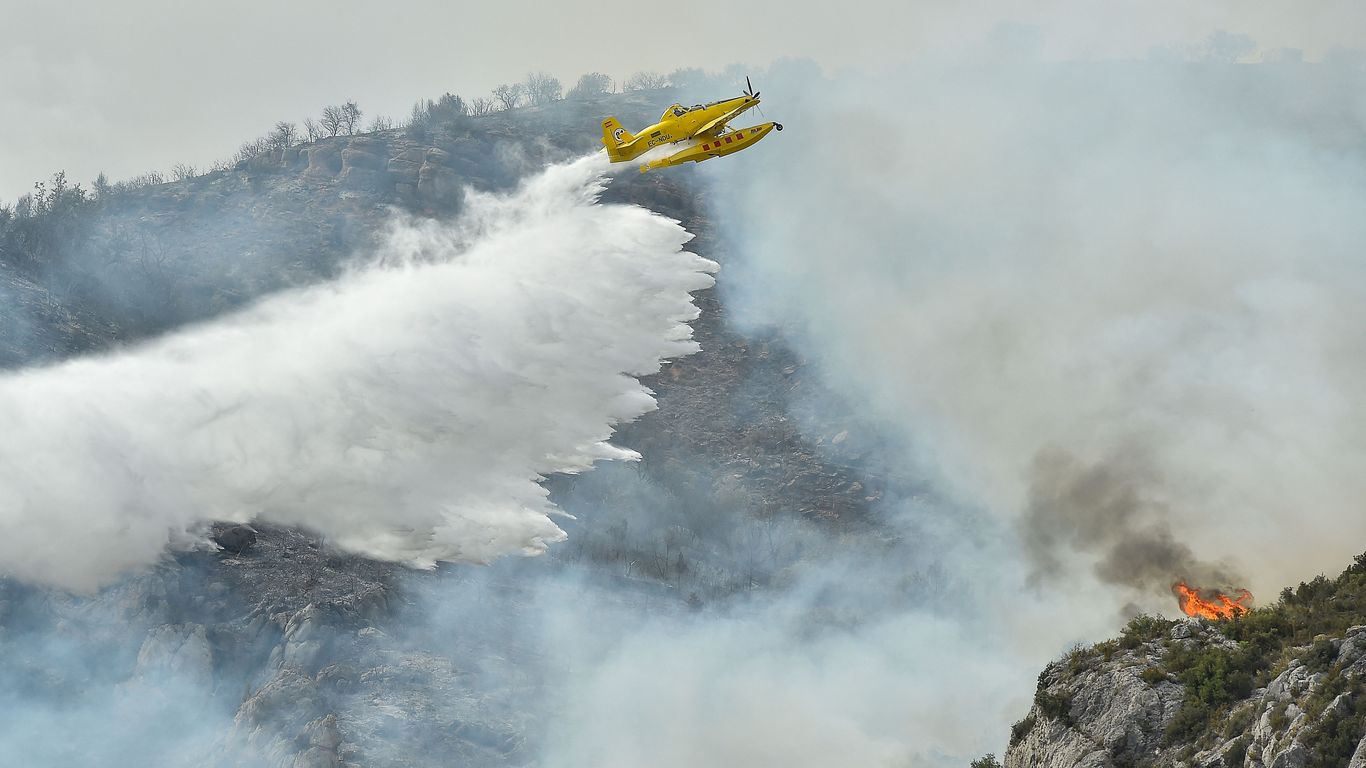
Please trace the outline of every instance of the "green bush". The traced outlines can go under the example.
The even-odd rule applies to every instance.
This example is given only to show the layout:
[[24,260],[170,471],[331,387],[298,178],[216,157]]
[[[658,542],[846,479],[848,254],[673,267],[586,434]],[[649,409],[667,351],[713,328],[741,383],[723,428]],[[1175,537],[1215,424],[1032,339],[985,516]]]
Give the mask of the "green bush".
[[1160,667],[1149,666],[1144,668],[1139,676],[1141,680],[1150,685],[1156,685],[1167,679],[1167,674],[1165,670]]
[[1300,659],[1310,671],[1315,672],[1326,671],[1336,659],[1338,654],[1338,649],[1327,637],[1318,637],[1309,649]]
[[1198,741],[1205,736],[1225,707],[1248,696],[1253,688],[1252,673],[1261,659],[1260,655],[1242,650],[1233,651],[1222,648],[1177,649],[1171,650],[1166,659],[1167,667],[1174,672],[1185,688],[1185,694],[1181,708],[1164,734],[1169,744]]
[[1036,722],[1034,714],[1032,712],[1023,719],[1013,724],[1011,728],[1011,734],[1009,744],[1010,748],[1016,746],[1024,740],[1032,730]]
[[1348,712],[1344,714],[1336,711],[1321,712],[1321,716],[1314,721],[1300,737],[1301,742],[1308,748],[1311,756],[1305,764],[1306,768],[1338,768],[1347,765],[1357,746],[1366,734],[1366,686],[1357,685],[1350,700]]
[[1254,723],[1258,709],[1255,703],[1235,709],[1225,721],[1222,734],[1225,739],[1233,738],[1248,731]]
[[1224,765],[1228,768],[1241,768],[1244,764],[1247,750],[1251,741],[1251,736],[1244,735],[1236,740],[1223,757]]
[[1140,614],[1129,621],[1122,631],[1119,646],[1125,649],[1133,649],[1146,642],[1157,640],[1165,636],[1176,622],[1144,614]]
[[1052,719],[1058,719],[1070,723],[1069,715],[1071,706],[1070,698],[1065,695],[1050,693],[1046,691],[1037,691],[1035,697],[1035,705],[1042,714]]

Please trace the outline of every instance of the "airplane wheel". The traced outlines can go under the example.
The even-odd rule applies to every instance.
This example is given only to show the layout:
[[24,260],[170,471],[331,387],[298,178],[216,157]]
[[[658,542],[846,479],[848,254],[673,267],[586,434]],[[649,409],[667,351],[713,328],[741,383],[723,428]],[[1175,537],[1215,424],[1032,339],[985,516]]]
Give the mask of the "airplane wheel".
[[781,132],[783,129],[783,125],[779,123],[775,123],[774,126],[777,131]]

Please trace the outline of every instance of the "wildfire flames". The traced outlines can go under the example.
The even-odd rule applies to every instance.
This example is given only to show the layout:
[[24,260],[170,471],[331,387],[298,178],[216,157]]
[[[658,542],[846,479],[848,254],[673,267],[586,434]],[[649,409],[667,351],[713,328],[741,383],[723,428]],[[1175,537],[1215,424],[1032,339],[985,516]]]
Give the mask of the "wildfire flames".
[[1236,599],[1216,590],[1204,590],[1193,588],[1182,581],[1173,586],[1173,592],[1177,597],[1182,611],[1189,616],[1196,616],[1214,620],[1230,619],[1248,612],[1253,596],[1247,589],[1241,589]]

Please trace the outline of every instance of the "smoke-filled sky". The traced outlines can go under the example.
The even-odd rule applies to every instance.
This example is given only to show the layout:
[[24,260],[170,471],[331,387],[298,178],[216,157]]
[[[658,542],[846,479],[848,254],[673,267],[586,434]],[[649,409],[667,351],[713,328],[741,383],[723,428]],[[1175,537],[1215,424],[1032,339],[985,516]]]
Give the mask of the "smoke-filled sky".
[[88,181],[103,170],[115,181],[182,162],[201,167],[230,156],[244,140],[266,133],[277,120],[299,121],[327,105],[354,98],[368,114],[403,118],[415,100],[451,91],[473,97],[533,70],[547,70],[569,86],[582,72],[601,71],[623,80],[635,71],[699,67],[716,69],[735,62],[763,63],[784,57],[811,58],[829,69],[889,67],[928,51],[951,51],[986,36],[1001,22],[1036,26],[1040,51],[1052,57],[1142,56],[1154,46],[1191,44],[1218,30],[1247,35],[1268,48],[1299,48],[1311,59],[1360,42],[1366,11],[1356,0],[1322,0],[1306,7],[1265,0],[1063,2],[1059,0],[946,2],[861,0],[837,6],[762,0],[727,5],[724,23],[697,24],[693,7],[603,4],[578,0],[556,3],[458,3],[410,0],[381,4],[341,1],[206,3],[136,0],[112,2],[7,3],[0,11],[0,198],[10,201],[56,170],[66,169],[75,180]]
[[[211,11],[149,4],[5,10],[0,97],[10,116],[0,125],[0,198],[65,166],[83,180],[104,168],[117,178],[177,161],[206,162],[281,118],[298,119],[327,103],[354,97],[367,109],[398,115],[415,99],[449,90],[473,94],[539,67],[570,81],[582,70],[642,70],[808,56],[831,77],[799,66],[774,67],[762,83],[766,112],[788,125],[759,146],[697,175],[717,183],[718,212],[733,254],[721,281],[729,306],[753,327],[780,326],[896,463],[912,465],[952,504],[911,506],[890,498],[878,512],[894,526],[912,518],[941,526],[940,541],[903,543],[911,555],[930,553],[965,587],[953,610],[919,612],[869,607],[869,622],[813,641],[794,629],[792,601],[681,625],[624,618],[618,627],[573,604],[540,627],[558,643],[611,641],[598,658],[581,657],[562,693],[571,706],[556,721],[555,764],[637,765],[662,753],[675,764],[829,765],[829,745],[868,764],[961,765],[964,757],[999,747],[1011,719],[1025,713],[1036,666],[1072,641],[1098,638],[1117,624],[1127,600],[1150,610],[1172,611],[1167,580],[1180,576],[1237,583],[1268,597],[1285,583],[1336,570],[1366,546],[1366,80],[1359,65],[1298,66],[1280,48],[1303,49],[1309,61],[1356,42],[1366,25],[1359,2],[1315,3],[1312,14],[1283,3],[743,4],[728,15],[731,24],[659,32],[670,10],[608,19],[599,6],[560,4],[535,20],[525,7],[317,3]],[[354,276],[322,290],[278,298],[227,324],[193,331],[128,356],[25,372],[2,381],[6,403],[79,401],[82,388],[99,388],[101,408],[0,409],[3,432],[81,450],[79,484],[60,474],[72,468],[0,462],[0,490],[60,510],[61,492],[100,500],[103,526],[153,533],[102,561],[112,548],[86,541],[77,573],[52,571],[42,548],[82,543],[90,521],[51,516],[3,558],[27,578],[84,587],[157,555],[178,499],[156,497],[170,486],[218,503],[199,504],[220,518],[262,506],[253,490],[273,488],[275,519],[306,522],[373,554],[422,562],[451,552],[376,537],[363,495],[310,518],[312,493],[397,492],[511,504],[516,525],[501,549],[533,545],[556,535],[533,477],[550,467],[543,455],[567,447],[571,467],[612,425],[648,406],[636,383],[616,372],[647,372],[660,356],[687,351],[678,322],[689,316],[685,291],[708,283],[705,264],[678,252],[683,233],[645,212],[586,207],[572,183],[549,190],[551,215],[570,198],[573,215],[526,220],[494,199],[475,236],[496,268],[483,277],[491,290],[509,281],[546,289],[521,296],[522,304],[455,292],[469,275],[443,280],[428,258],[471,233],[405,224],[391,246],[424,266]],[[900,552],[830,564],[804,574],[791,601],[822,581],[886,584],[906,567]],[[432,415],[486,419],[467,434],[500,435],[502,452],[469,456],[458,440],[423,441],[421,429],[461,433]],[[629,320],[663,277],[631,272],[640,238],[669,263],[667,305],[647,307],[648,327]],[[278,462],[230,464],[277,408],[296,425],[267,456]],[[612,268],[602,275],[564,274],[564,243],[584,245]],[[420,535],[451,523],[420,504],[388,511]],[[414,469],[373,487],[351,477],[374,460]],[[1213,60],[1290,60],[1256,67],[1177,65],[1190,51]],[[251,375],[231,356],[245,349],[282,345]],[[496,361],[446,343],[475,326]],[[515,399],[482,365],[532,384]],[[518,308],[566,300],[507,328]],[[339,450],[364,430],[375,454]],[[536,346],[563,319],[563,349]],[[343,295],[352,311],[328,321],[327,303]],[[432,386],[433,377],[462,383],[458,391]],[[550,412],[573,422],[542,429]]]
[[[885,76],[835,79],[816,89],[775,69],[765,90],[770,114],[790,128],[764,147],[766,163],[706,167],[719,183],[723,211],[742,255],[721,284],[752,321],[786,328],[846,395],[920,448],[920,459],[962,498],[1021,528],[1020,546],[1039,580],[1089,569],[1103,581],[1163,597],[1176,577],[1237,584],[1269,596],[1284,585],[1335,569],[1366,546],[1360,500],[1366,493],[1366,353],[1360,332],[1366,319],[1366,271],[1362,268],[1366,70],[1354,65],[1045,62],[1028,50],[996,49],[993,55],[965,55]],[[863,151],[833,152],[826,148],[852,142]],[[878,99],[896,91],[913,99]]]

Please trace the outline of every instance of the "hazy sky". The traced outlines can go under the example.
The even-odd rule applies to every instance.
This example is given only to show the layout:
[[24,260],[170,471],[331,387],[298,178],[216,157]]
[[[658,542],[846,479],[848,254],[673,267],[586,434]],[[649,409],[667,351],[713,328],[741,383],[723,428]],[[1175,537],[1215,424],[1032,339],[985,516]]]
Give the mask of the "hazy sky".
[[733,62],[764,63],[783,56],[810,57],[830,68],[885,66],[909,60],[918,52],[978,39],[1002,20],[1040,26],[1045,53],[1061,56],[1142,55],[1151,45],[1200,39],[1215,28],[1248,34],[1265,45],[1303,47],[1311,58],[1336,45],[1356,45],[1365,29],[1366,5],[1356,0],[1318,0],[1304,10],[1272,0],[1114,0],[1086,3],[1058,0],[940,2],[857,0],[837,4],[767,0],[728,3],[720,18],[699,18],[698,6],[561,0],[555,3],[321,0],[216,2],[154,0],[9,2],[0,5],[0,173],[0,200],[13,200],[36,180],[64,167],[76,180],[88,180],[102,170],[117,179],[183,162],[199,165],[230,156],[243,141],[264,133],[279,119],[299,120],[329,103],[355,98],[367,113],[403,117],[414,101],[450,91],[471,96],[540,68],[570,84],[584,71],[602,71],[623,79],[639,69],[666,71],[682,66],[720,67]]

